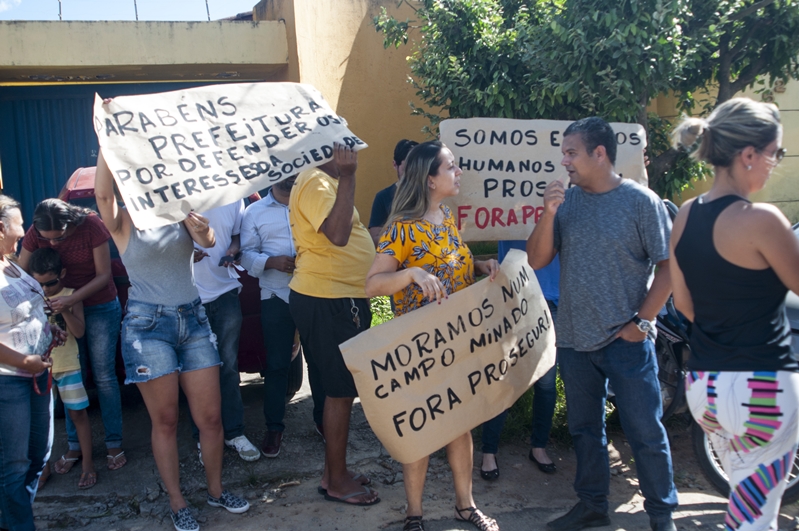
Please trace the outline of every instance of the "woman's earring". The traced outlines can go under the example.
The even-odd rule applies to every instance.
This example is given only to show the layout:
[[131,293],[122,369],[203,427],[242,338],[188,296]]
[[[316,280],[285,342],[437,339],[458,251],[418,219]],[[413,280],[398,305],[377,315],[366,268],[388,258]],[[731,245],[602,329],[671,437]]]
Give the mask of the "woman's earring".
[[752,166],[751,165],[747,165],[747,170],[751,170],[752,168]]

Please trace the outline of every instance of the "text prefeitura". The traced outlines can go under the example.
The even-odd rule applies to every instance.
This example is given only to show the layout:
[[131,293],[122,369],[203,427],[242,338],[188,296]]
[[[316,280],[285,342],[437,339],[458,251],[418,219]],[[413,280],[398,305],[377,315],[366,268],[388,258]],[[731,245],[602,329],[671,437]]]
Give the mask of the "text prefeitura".
[[[169,177],[170,184],[154,188],[132,200],[133,209],[153,209],[158,198],[164,203],[217,188],[241,184],[266,174],[270,184],[299,172],[305,166],[316,165],[332,157],[332,144],[321,144],[300,152],[289,161],[261,151],[277,147],[283,142],[292,141],[310,134],[314,128],[345,124],[339,117],[318,112],[324,108],[311,99],[305,106],[294,106],[286,113],[235,118],[238,108],[225,95],[214,101],[178,105],[173,109],[154,109],[150,112],[119,111],[104,119],[104,124],[95,118],[95,127],[107,137],[136,135],[140,138],[149,133],[159,133],[145,138],[157,160],[176,160],[178,168],[159,163],[130,170],[124,169],[115,171],[122,185],[133,179],[143,186],[158,184],[159,180]],[[198,129],[191,133],[169,133],[163,130],[178,126],[185,130],[188,124],[197,124]],[[350,147],[362,143],[356,136],[347,136],[340,140]],[[230,116],[230,122],[209,127],[201,126],[216,123]],[[176,174],[185,174],[186,178],[172,178]]]

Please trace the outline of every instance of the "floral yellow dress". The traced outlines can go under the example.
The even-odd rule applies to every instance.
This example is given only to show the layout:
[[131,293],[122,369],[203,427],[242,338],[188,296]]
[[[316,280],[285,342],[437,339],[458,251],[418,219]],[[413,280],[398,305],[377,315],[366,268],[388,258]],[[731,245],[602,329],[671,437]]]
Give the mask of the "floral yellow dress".
[[[450,210],[446,205],[441,206],[445,218],[442,224],[435,224],[423,219],[396,221],[387,226],[378,244],[377,252],[395,257],[399,263],[399,270],[418,267],[439,278],[449,295],[474,283],[475,279],[473,255],[461,238]],[[396,315],[401,315],[430,303],[418,285],[412,283],[393,295]]]

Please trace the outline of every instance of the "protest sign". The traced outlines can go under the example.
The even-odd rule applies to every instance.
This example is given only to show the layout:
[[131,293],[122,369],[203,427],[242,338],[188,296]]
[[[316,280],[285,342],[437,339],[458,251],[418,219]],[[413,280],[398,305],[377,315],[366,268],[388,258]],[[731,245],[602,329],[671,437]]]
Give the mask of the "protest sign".
[[348,129],[344,119],[336,115],[316,89],[309,85],[290,83],[248,83],[215,85],[155,94],[117,97],[105,105],[97,94],[94,107],[94,127],[105,159],[114,176],[134,225],[139,229],[153,228],[183,220],[192,209],[201,212],[231,203],[298,173],[324,163],[332,158],[334,141],[358,150],[367,146]]
[[411,463],[441,448],[456,438],[507,409],[538,379],[555,364],[555,337],[552,318],[534,273],[527,263],[526,253],[513,249],[506,257],[494,281],[484,280],[451,295],[440,304],[430,304],[360,334],[340,346],[346,365],[353,375],[363,409],[372,429],[393,458],[403,463]]
[[[463,171],[460,182],[460,193],[447,201],[458,222],[458,229],[466,241],[526,240],[543,212],[543,194],[547,185],[558,178],[568,184],[568,175],[561,164],[562,132],[573,122],[550,120],[519,120],[491,118],[445,119],[440,125],[440,138],[454,154],[456,163]],[[646,140],[644,128],[638,124],[612,123],[618,146],[615,170],[623,176],[647,186],[647,177],[643,159]]]

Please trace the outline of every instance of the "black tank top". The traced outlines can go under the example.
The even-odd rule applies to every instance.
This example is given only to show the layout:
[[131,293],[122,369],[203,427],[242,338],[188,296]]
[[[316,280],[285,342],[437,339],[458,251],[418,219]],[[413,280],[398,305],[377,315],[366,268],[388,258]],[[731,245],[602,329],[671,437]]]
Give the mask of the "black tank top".
[[735,195],[725,196],[706,203],[704,195],[697,198],[691,207],[683,233],[675,249],[675,255],[692,298],[695,316],[690,335],[692,357],[687,363],[688,369],[706,371],[799,371],[799,364],[791,357],[791,329],[785,310],[785,298],[788,291],[772,269],[756,270],[740,267],[725,260],[716,250],[713,241],[713,228],[718,217],[724,209],[736,202],[747,200]]

